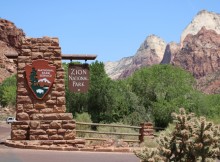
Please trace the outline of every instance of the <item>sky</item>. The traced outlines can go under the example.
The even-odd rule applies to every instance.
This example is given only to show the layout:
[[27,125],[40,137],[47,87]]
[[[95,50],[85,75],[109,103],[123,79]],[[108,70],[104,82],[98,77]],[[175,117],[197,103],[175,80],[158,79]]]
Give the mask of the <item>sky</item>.
[[220,13],[220,0],[31,0],[0,0],[0,18],[6,19],[13,22],[17,27],[22,29],[28,37],[36,37],[36,38],[45,36],[54,37],[58,37],[63,54],[97,54],[97,60],[103,62],[120,60],[121,58],[131,56],[135,54],[137,50],[144,41],[146,37],[153,34],[158,36],[168,43],[172,41],[179,43],[181,34],[186,27],[193,19],[199,11],[204,10]]

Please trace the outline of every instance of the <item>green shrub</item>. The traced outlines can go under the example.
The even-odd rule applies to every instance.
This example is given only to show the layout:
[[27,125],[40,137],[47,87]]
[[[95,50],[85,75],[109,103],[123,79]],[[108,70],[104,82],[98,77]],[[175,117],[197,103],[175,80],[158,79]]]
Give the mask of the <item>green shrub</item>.
[[177,162],[181,161],[194,162],[199,161],[203,162],[208,161],[213,161],[217,158],[219,158],[220,152],[220,127],[215,125],[211,122],[206,121],[206,117],[201,117],[199,118],[195,117],[193,113],[187,115],[184,109],[180,109],[180,114],[175,113],[174,112],[172,116],[176,125],[173,131],[168,135],[161,134],[158,140],[159,145],[153,152],[149,152],[148,148],[141,152],[134,152],[143,162],[155,161],[155,157],[159,162],[160,160],[167,161],[173,161]]
[[[92,123],[91,116],[87,113],[86,112],[79,114],[80,113],[76,113],[76,115],[75,119],[77,122],[81,122]],[[91,127],[87,125],[76,124],[76,129],[79,130],[91,130]],[[87,134],[78,132],[77,135],[79,137],[88,137],[89,135]]]
[[2,106],[13,105],[13,107],[16,103],[16,76],[14,75],[4,80],[2,84],[0,86],[0,103]]

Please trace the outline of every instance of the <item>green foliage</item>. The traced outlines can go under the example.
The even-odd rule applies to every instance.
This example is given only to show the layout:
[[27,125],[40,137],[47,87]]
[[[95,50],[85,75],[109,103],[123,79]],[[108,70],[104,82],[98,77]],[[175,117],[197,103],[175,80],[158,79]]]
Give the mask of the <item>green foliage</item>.
[[191,101],[194,96],[194,79],[191,74],[187,72],[182,69],[175,67],[171,65],[155,65],[148,68],[141,69],[132,75],[129,79],[130,84],[133,92],[137,95],[145,107],[147,112],[151,114],[154,119],[156,126],[166,127],[171,120],[170,114],[178,109],[178,107],[185,106],[188,110],[188,106],[191,106]]
[[2,84],[0,86],[0,105],[4,106],[11,105],[15,105],[16,101],[16,76],[14,75],[4,80]]
[[[91,116],[87,113],[86,112],[79,114],[80,113],[76,113],[75,120],[78,122],[83,122],[92,123]],[[86,125],[83,125],[77,124],[76,127],[77,130],[91,130],[90,126]],[[77,136],[80,137],[86,137],[86,134],[85,133],[81,133],[77,132]]]
[[89,92],[88,97],[89,95],[88,101],[89,105],[88,106],[88,111],[91,115],[92,121],[95,122],[99,122],[103,120],[108,120],[106,114],[107,110],[109,110],[112,102],[111,88],[113,86],[112,82],[107,76],[104,69],[104,64],[101,62],[96,61],[90,65],[90,72],[91,70],[90,79],[91,83]]
[[[67,104],[66,102],[68,112],[72,112],[75,117],[76,113],[88,112],[91,116],[92,121],[96,123],[101,122],[108,123],[119,122],[123,122],[126,124],[134,125],[138,125],[142,122],[148,120],[148,116],[144,107],[140,102],[139,98],[130,90],[129,86],[126,81],[115,81],[110,79],[105,72],[104,67],[104,63],[96,61],[90,65],[90,87],[88,93],[73,93],[68,90],[67,79],[67,74],[66,77],[66,96]],[[68,64],[63,64],[66,72]]]
[[158,140],[159,145],[156,149],[157,151],[149,157],[149,153],[143,152],[135,152],[136,155],[144,161],[148,161],[153,158],[160,157],[165,161],[186,162],[184,161],[193,162],[199,161],[203,162],[208,161],[213,161],[219,156],[220,152],[220,127],[215,125],[211,122],[206,121],[206,118],[204,117],[197,118],[193,113],[187,114],[184,109],[180,109],[180,114],[174,113],[172,114],[175,124],[175,128],[169,135],[165,135],[161,134]]
[[37,72],[35,68],[32,68],[32,70],[30,76],[31,85],[34,85],[38,83],[37,74]]
[[[120,133],[137,133],[137,131],[136,130],[131,128],[115,127],[102,126],[98,126],[97,129],[98,132],[108,132],[117,133],[115,132]],[[122,139],[137,140],[137,135],[136,137],[134,136],[118,135],[108,135],[102,134],[104,135],[99,135],[99,137],[106,138],[108,138],[117,140]],[[113,125],[123,125],[125,124],[121,123],[117,122],[119,123],[110,123]]]
[[[68,90],[67,79],[67,74],[66,77],[66,97],[67,111],[72,112],[74,116],[78,113],[88,112],[91,116],[92,121],[97,123],[102,122],[107,123],[120,122],[131,125],[138,125],[142,122],[149,121],[153,121],[157,127],[166,127],[172,120],[171,113],[177,111],[179,107],[185,107],[187,112],[193,112],[198,115],[207,114],[207,117],[215,120],[220,123],[219,119],[220,117],[219,107],[220,103],[220,95],[206,95],[196,91],[194,88],[195,81],[191,74],[179,68],[169,65],[155,65],[151,67],[141,69],[136,72],[130,77],[128,79],[115,81],[110,79],[107,75],[104,69],[104,63],[96,61],[90,64],[90,88],[88,93],[73,93]],[[68,64],[63,64],[66,72],[67,70]]]
[[[88,93],[74,93],[69,91],[68,86],[68,64],[64,63],[62,65],[65,71],[65,90],[66,104],[67,112],[70,112],[74,115],[72,116],[76,116],[77,113],[82,113],[87,111],[88,103]],[[76,64],[81,64],[78,62],[73,62]]]

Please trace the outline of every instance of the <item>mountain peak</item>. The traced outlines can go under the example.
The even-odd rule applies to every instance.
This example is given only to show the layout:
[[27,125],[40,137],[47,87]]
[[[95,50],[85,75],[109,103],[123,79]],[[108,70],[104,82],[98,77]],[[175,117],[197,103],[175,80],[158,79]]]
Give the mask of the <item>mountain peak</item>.
[[201,10],[203,11],[198,12],[196,16],[193,19],[190,24],[186,27],[181,36],[181,41],[180,39],[181,47],[183,42],[183,41],[188,34],[190,34],[194,35],[198,33],[201,29],[203,27],[204,27],[208,30],[215,30],[219,35],[220,33],[220,14],[214,13],[215,12],[210,12],[206,10]]
[[139,48],[138,49],[135,55],[130,57],[124,58],[117,62],[109,62],[105,64],[105,69],[108,75],[113,79],[119,79],[124,78],[130,75],[135,71],[142,67],[146,66],[150,66],[154,64],[159,64],[161,61],[163,57],[166,46],[166,42],[162,39],[159,37],[155,35],[150,35],[146,37],[146,38]]

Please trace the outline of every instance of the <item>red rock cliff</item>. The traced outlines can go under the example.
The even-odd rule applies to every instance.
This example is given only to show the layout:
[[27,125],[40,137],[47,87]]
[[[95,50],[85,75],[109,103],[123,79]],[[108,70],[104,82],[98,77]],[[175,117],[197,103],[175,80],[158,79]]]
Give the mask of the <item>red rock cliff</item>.
[[5,55],[6,54],[15,54],[19,53],[17,52],[20,45],[21,40],[25,35],[22,30],[17,28],[13,23],[7,20],[1,19],[0,20],[0,75],[0,83],[6,78],[10,76],[12,74],[16,72],[16,66],[13,60],[9,60]]

